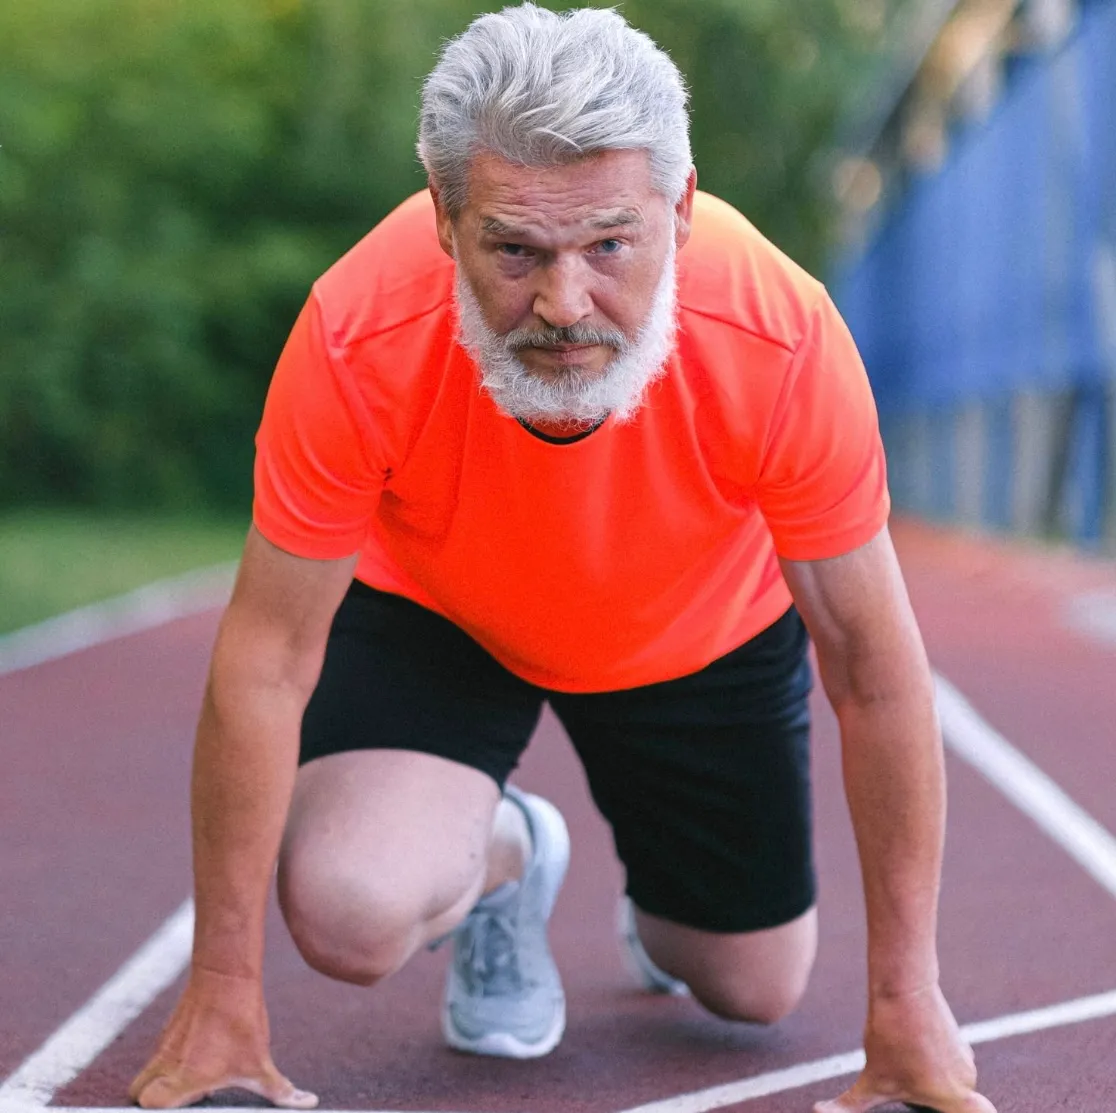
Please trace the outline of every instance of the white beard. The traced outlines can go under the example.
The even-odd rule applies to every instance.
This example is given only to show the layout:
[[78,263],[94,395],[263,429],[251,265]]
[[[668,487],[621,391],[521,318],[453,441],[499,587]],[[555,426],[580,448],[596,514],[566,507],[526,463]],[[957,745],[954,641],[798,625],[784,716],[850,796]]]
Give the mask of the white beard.
[[[648,387],[663,374],[674,344],[676,328],[676,250],[673,237],[648,316],[633,340],[615,328],[603,330],[578,324],[560,331],[561,335],[547,335],[541,330],[515,330],[506,334],[497,333],[487,323],[469,281],[458,266],[456,277],[456,299],[458,315],[458,339],[477,364],[481,373],[481,384],[502,411],[524,422],[548,422],[576,428],[594,427],[611,413],[620,424],[632,420],[642,404]],[[516,355],[533,341],[547,344],[566,343],[577,344],[598,343],[613,347],[616,353],[598,376],[587,381],[575,367],[549,378],[531,371]]]

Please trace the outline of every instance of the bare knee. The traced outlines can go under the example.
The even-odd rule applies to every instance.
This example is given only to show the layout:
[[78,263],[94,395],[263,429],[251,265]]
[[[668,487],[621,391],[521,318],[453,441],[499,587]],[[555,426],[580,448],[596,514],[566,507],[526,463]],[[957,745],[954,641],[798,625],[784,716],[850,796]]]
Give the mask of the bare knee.
[[805,992],[812,963],[808,962],[798,969],[767,972],[757,978],[754,971],[710,970],[708,978],[694,979],[689,983],[691,992],[696,1000],[711,1013],[725,1019],[763,1025],[775,1024],[791,1013],[799,1004]]
[[454,927],[480,893],[499,791],[491,779],[476,770],[429,755],[403,751],[372,750],[339,752],[310,762],[299,771],[280,855],[278,883],[280,905],[296,947],[312,967],[336,979],[370,986],[399,969],[418,948]]
[[389,892],[372,884],[368,876],[354,876],[341,869],[288,861],[281,863],[278,889],[281,910],[294,943],[308,965],[329,977],[359,985],[370,986],[401,968],[424,940],[425,917],[420,902],[399,891]]
[[816,953],[817,927],[816,909],[811,909],[796,919],[774,928],[736,934],[701,931],[637,912],[637,924],[640,937],[653,960],[669,973],[685,982],[696,1000],[713,1014],[728,1019],[768,1025],[781,1020],[796,1008],[804,995]]

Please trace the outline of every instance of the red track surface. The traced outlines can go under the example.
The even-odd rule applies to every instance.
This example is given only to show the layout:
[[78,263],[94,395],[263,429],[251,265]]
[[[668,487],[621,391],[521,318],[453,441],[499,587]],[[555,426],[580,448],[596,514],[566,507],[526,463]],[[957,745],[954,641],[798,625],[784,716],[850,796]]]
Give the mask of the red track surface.
[[[832,716],[818,699],[815,755],[822,932],[818,965],[808,997],[795,1015],[769,1031],[715,1020],[687,1001],[648,998],[631,990],[617,958],[610,925],[621,877],[561,729],[547,716],[517,779],[561,805],[575,837],[570,877],[556,911],[552,938],[570,998],[568,1035],[554,1055],[533,1064],[460,1057],[442,1047],[436,1016],[445,955],[424,956],[392,981],[372,992],[336,985],[306,970],[273,917],[267,975],[277,1062],[299,1085],[316,1090],[327,1108],[607,1113],[849,1050],[858,1045],[864,1003],[863,920],[853,844],[838,777],[837,742]],[[178,622],[0,679],[0,724],[6,767],[0,803],[0,1077],[5,1078],[130,957],[189,891],[186,779],[193,724],[215,621],[213,614]],[[977,541],[901,522],[895,534],[934,665],[962,691],[982,715],[1110,830],[1116,830],[1116,647],[1072,631],[1063,620],[1067,597],[1094,587],[1116,588],[1113,566]],[[941,931],[945,988],[961,1021],[983,1020],[1116,988],[1116,901],[976,773],[951,756],[951,807]],[[1116,1016],[983,1045],[977,1050],[984,1089],[1003,1113],[1116,1109]],[[127,1082],[149,1051],[177,991],[162,997],[54,1101],[60,1105],[125,1105]],[[733,1106],[749,1113],[802,1113],[844,1084],[838,1079]]]

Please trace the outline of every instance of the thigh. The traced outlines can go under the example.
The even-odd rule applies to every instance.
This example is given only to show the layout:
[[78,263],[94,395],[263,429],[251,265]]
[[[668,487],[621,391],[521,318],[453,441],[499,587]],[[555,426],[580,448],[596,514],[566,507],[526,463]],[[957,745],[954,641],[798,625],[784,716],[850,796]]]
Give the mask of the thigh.
[[815,903],[810,790],[807,639],[800,619],[793,609],[769,629],[693,676],[623,692],[552,699],[584,763],[594,800],[611,825],[617,850],[627,872],[627,893],[643,913],[706,933],[751,933],[776,928],[802,917]]
[[455,624],[407,599],[378,591],[354,580],[335,617],[328,640],[321,676],[303,717],[300,762],[305,765],[331,755],[355,751],[396,750],[437,756],[483,772],[501,788],[523,753],[541,711],[543,692],[510,673]]

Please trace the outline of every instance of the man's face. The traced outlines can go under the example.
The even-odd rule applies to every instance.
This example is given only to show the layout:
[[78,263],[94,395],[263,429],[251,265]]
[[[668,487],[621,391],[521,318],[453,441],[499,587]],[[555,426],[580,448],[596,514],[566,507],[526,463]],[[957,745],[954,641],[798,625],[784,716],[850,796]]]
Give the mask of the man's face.
[[652,187],[648,155],[642,151],[612,151],[554,168],[524,168],[488,154],[476,157],[471,168],[467,203],[454,222],[438,204],[438,228],[442,245],[457,261],[461,339],[480,365],[485,386],[504,410],[531,422],[561,426],[590,424],[613,410],[622,420],[635,411],[647,384],[658,375],[672,347],[674,326],[674,253],[688,239],[694,181],[676,207]]

